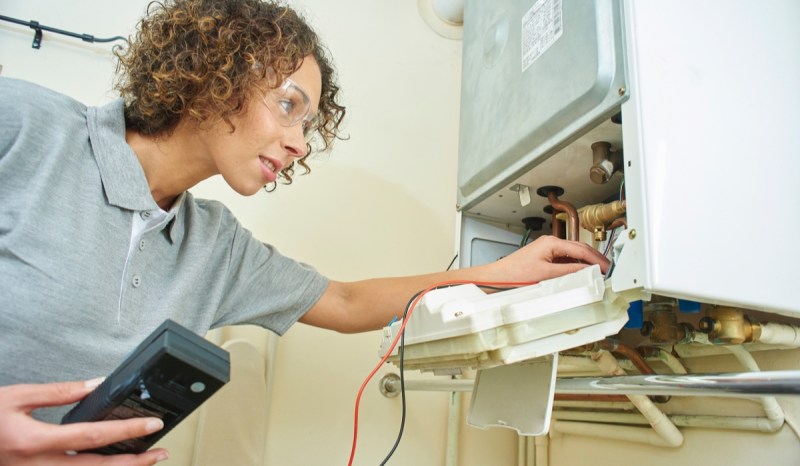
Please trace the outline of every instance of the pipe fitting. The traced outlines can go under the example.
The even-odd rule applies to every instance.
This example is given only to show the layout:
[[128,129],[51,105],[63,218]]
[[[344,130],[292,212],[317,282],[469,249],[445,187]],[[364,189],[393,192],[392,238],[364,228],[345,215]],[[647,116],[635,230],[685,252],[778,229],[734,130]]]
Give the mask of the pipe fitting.
[[[537,189],[537,194],[548,199],[549,203],[553,210],[555,217],[557,212],[565,212],[568,217],[568,222],[567,235],[566,239],[574,241],[579,241],[579,235],[580,221],[578,217],[577,209],[571,204],[558,198],[565,192],[562,188],[555,186],[545,186]],[[556,218],[554,218],[554,225],[556,222]]]
[[[605,232],[624,224],[624,220],[620,220],[622,216],[626,213],[626,201],[621,201],[617,200],[604,204],[603,203],[584,206],[576,210],[580,226],[586,230],[592,232],[595,236],[595,240],[600,241],[605,240]],[[564,212],[560,212],[555,216],[560,220],[569,221],[569,215]]]
[[604,141],[598,141],[591,145],[593,160],[593,164],[590,170],[590,179],[596,184],[604,184],[608,182],[614,173],[621,170],[622,166],[622,151],[611,151],[611,143]]
[[706,311],[706,316],[699,321],[699,330],[707,334],[710,342],[716,344],[721,344],[726,345],[757,341],[761,334],[761,328],[760,324],[750,321],[744,314],[743,310],[735,308],[714,306],[710,308]]
[[689,324],[677,322],[677,316],[673,303],[663,302],[648,304],[650,318],[642,327],[642,335],[648,337],[652,343],[659,344],[672,344],[688,342],[691,338],[694,331],[693,327]]

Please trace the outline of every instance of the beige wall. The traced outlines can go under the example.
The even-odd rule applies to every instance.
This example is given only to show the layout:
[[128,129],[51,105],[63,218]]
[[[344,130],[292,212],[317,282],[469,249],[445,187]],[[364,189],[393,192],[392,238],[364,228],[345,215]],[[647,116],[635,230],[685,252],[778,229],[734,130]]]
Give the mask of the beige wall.
[[[400,275],[444,269],[455,251],[455,184],[461,43],[436,36],[419,17],[414,0],[388,2],[299,0],[293,3],[305,11],[331,49],[340,70],[343,98],[348,108],[347,129],[351,139],[340,142],[332,153],[313,163],[314,172],[290,187],[244,199],[235,194],[215,178],[194,189],[196,195],[223,200],[257,236],[336,279],[348,280],[380,275]],[[258,353],[276,356],[266,362],[273,390],[267,399],[269,417],[256,432],[267,432],[262,442],[265,464],[284,466],[346,464],[351,444],[355,395],[364,378],[377,362],[378,334],[340,335],[298,325],[278,340],[276,351],[267,341],[267,332],[251,328],[231,330],[214,338],[230,342],[249,341]],[[683,429],[686,442],[681,449],[656,448],[625,442],[611,442],[573,435],[555,435],[550,441],[550,462],[553,466],[659,464],[793,464],[800,455],[796,434],[786,427],[776,435]],[[31,50],[32,30],[0,22],[0,60],[2,75],[25,78],[68,93],[90,104],[109,100],[113,67],[107,46],[86,44],[47,33],[41,50]],[[128,34],[148,1],[95,0],[76,3],[51,0],[4,1],[0,5],[2,14],[103,37]],[[411,392],[408,396],[409,415],[403,440],[391,464],[427,466],[444,464],[448,394]],[[383,398],[373,381],[367,388],[361,406],[359,442],[355,465],[378,464],[393,443],[399,425],[400,400]],[[517,439],[511,432],[499,429],[484,431],[462,425],[459,466],[516,465]],[[194,452],[181,449],[194,439],[193,429],[171,433],[165,443],[175,449],[171,465],[211,464],[236,453],[229,446]],[[228,419],[259,412],[263,406],[242,406],[235,397],[226,397],[222,409]],[[760,361],[766,367],[798,367],[797,351]],[[797,423],[798,401],[782,400],[793,422]],[[741,413],[740,404],[721,404],[721,412]],[[203,430],[203,423],[194,418],[186,425]],[[387,365],[374,378],[396,369]],[[250,372],[261,373],[263,369],[250,367]],[[758,416],[757,405],[748,410]]]
[[[306,14],[330,48],[339,71],[343,99],[347,107],[346,130],[351,139],[339,142],[332,153],[312,162],[313,173],[273,192],[242,199],[217,178],[195,188],[195,195],[220,199],[259,237],[278,246],[285,253],[309,263],[333,278],[345,280],[443,270],[455,253],[455,183],[461,42],[438,37],[420,18],[415,0],[387,2],[299,0],[291,2]],[[355,395],[361,383],[377,362],[378,334],[341,335],[298,325],[278,342],[266,446],[267,464],[285,465],[345,464],[350,453]],[[0,22],[0,62],[3,76],[30,79],[94,105],[113,98],[110,88],[113,66],[107,46],[86,44],[46,32],[41,50],[31,50],[32,30]],[[30,0],[26,2],[3,1],[2,14],[102,37],[130,34],[147,0],[62,2],[51,0]],[[448,397],[445,393],[409,393],[407,426],[393,464],[439,465],[444,458]],[[359,441],[355,464],[371,465],[380,462],[394,441],[400,421],[400,399],[386,399],[378,392],[376,381],[389,367],[380,371],[367,388],[361,406]],[[461,465],[515,464],[516,437],[505,431],[485,431],[465,427],[462,432],[471,455]],[[177,455],[171,464],[190,461],[191,456]],[[248,332],[247,338],[265,338],[261,332]]]

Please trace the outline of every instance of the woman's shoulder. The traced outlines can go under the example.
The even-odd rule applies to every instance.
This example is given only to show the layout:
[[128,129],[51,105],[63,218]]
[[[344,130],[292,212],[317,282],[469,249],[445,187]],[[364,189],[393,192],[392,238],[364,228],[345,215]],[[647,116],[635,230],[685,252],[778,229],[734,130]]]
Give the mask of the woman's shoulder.
[[73,98],[35,83],[19,79],[2,77],[0,81],[0,117],[9,122],[27,120],[29,116],[41,117],[58,116],[65,117],[70,113],[84,114],[86,106]]
[[190,215],[192,221],[206,225],[211,225],[215,224],[224,229],[231,227],[239,227],[239,222],[231,210],[223,203],[214,199],[196,197],[189,191],[187,191],[183,201],[182,209]]

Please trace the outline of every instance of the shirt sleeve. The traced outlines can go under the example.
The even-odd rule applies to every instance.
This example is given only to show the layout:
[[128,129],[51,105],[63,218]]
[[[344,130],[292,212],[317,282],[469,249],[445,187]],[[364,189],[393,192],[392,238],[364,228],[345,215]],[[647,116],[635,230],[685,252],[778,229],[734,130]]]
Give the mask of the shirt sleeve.
[[236,230],[233,239],[227,283],[228,288],[213,326],[215,327],[239,323],[251,323],[265,327],[281,335],[316,303],[327,288],[328,280],[311,266],[301,263],[283,255],[273,246],[264,243],[253,237],[252,233],[236,222]]

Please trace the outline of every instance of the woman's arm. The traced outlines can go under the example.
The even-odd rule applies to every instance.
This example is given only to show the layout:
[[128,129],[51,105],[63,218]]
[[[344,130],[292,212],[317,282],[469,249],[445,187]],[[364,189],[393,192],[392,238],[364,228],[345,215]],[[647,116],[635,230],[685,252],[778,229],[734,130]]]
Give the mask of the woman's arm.
[[401,317],[410,298],[416,293],[436,283],[455,280],[490,282],[535,282],[571,273],[593,264],[599,264],[604,273],[610,264],[602,254],[584,243],[563,240],[550,236],[545,236],[493,263],[474,267],[430,274],[405,277],[372,279],[352,282],[331,282],[321,298],[299,321],[307,324],[346,333],[351,333],[379,329],[388,324],[395,317]]

